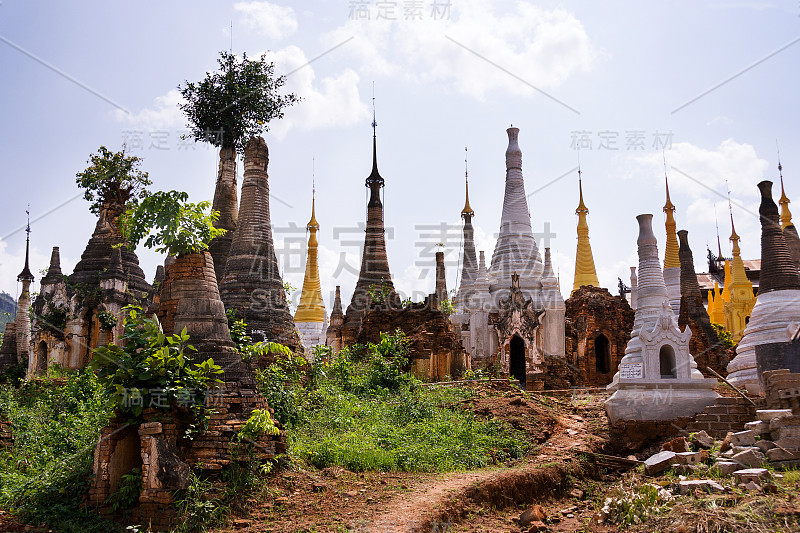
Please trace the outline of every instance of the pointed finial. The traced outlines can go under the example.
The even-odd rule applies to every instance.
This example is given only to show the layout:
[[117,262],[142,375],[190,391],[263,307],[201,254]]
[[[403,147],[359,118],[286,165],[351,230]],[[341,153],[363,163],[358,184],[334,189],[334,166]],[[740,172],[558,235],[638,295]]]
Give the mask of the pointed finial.
[[578,167],[579,189],[579,205],[576,210],[576,214],[584,213],[588,213],[589,211],[584,202],[582,194],[582,176],[580,168],[580,163]]
[[718,244],[718,259],[721,260],[723,259],[723,255],[721,251],[721,245],[719,233],[718,218],[717,219],[716,203],[714,204],[715,220],[715,225]]
[[29,264],[29,246],[31,229],[30,228],[30,207],[29,203],[26,212],[27,217],[26,234],[26,245],[25,262],[23,270],[18,276],[17,279],[19,281],[33,281],[34,277],[30,271]]
[[307,226],[308,231],[315,231],[319,229],[319,225],[315,217],[315,170],[314,168],[315,164],[313,156],[312,159],[312,214]]
[[[780,160],[780,155],[778,149],[778,167],[781,185],[781,196],[779,202],[781,208],[780,219],[781,228],[783,229],[792,224],[791,215],[789,208],[790,201],[785,193],[782,172],[782,166]],[[776,141],[776,149],[777,147],[777,139]]]
[[375,138],[376,134],[376,130],[377,124],[376,118],[375,99],[375,84],[373,80],[373,94],[372,98],[373,108],[373,119],[372,123],[373,131],[373,135]]
[[[666,196],[666,203],[663,209],[665,213],[669,211],[675,212],[675,207],[672,203],[670,197],[668,179],[666,168],[666,163],[664,157],[665,176]],[[663,157],[663,152],[662,155]]]
[[465,147],[465,183],[466,191],[465,199],[465,205],[461,213],[462,217],[470,216],[469,217],[474,216],[474,212],[471,207],[469,201],[468,175],[467,164],[467,147]]

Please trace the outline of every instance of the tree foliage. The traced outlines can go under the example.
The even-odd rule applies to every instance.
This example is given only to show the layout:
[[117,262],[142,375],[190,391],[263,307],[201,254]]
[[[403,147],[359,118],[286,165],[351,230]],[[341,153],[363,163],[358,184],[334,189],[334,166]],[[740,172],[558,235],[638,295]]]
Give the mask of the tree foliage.
[[137,419],[145,407],[155,407],[167,411],[176,404],[192,408],[198,415],[202,409],[203,400],[208,386],[221,381],[215,377],[224,371],[210,358],[199,363],[193,363],[190,353],[196,350],[189,343],[189,337],[185,328],[179,334],[165,336],[156,316],[148,318],[142,314],[141,308],[129,306],[124,309],[127,313],[122,346],[113,344],[95,349],[89,367],[96,371],[104,392],[118,412]]
[[116,206],[120,213],[131,200],[136,201],[142,199],[148,195],[147,187],[152,184],[147,172],[140,171],[141,157],[126,155],[125,149],[119,152],[113,152],[101,145],[98,152],[91,154],[87,162],[89,166],[83,171],[76,174],[76,182],[78,186],[84,189],[84,198],[91,203],[90,209],[92,213],[97,214],[103,206]]
[[285,76],[274,76],[274,63],[268,62],[264,53],[258,60],[249,59],[244,53],[240,61],[235,54],[223,51],[218,59],[220,70],[216,72],[209,72],[202,81],[195,83],[187,81],[178,87],[186,102],[178,105],[189,120],[190,135],[197,141],[206,141],[217,147],[233,147],[241,153],[249,138],[269,129],[268,124],[271,120],[283,118],[283,109],[301,100],[293,92],[282,96],[278,91],[285,83]]
[[144,246],[173,255],[183,255],[201,252],[207,249],[211,240],[224,234],[226,230],[214,227],[213,223],[219,216],[218,211],[210,211],[210,203],[206,201],[195,204],[187,202],[188,193],[176,191],[159,191],[148,196],[139,203],[127,210],[120,223],[120,229],[129,247],[133,249],[145,238]]

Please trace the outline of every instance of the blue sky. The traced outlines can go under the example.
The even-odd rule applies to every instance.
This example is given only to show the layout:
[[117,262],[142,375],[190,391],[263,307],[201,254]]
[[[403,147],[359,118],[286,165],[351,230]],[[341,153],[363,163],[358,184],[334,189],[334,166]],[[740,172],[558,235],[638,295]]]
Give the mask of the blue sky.
[[[54,245],[60,246],[64,271],[69,272],[80,257],[95,223],[73,180],[99,145],[120,150],[123,142],[143,160],[156,188],[186,190],[194,201],[212,199],[217,156],[211,147],[179,141],[186,124],[177,108],[177,85],[215,68],[219,50],[270,54],[279,73],[289,73],[287,88],[305,99],[264,134],[270,149],[271,210],[279,256],[285,278],[299,288],[303,278],[305,226],[310,214],[312,158],[315,166],[322,283],[328,310],[336,283],[348,301],[359,265],[360,223],[365,222],[366,179],[371,167],[372,86],[376,94],[379,169],[386,180],[385,205],[389,262],[397,288],[418,300],[433,288],[433,256],[438,242],[445,242],[449,287],[456,285],[466,145],[469,149],[470,190],[479,248],[491,255],[502,209],[506,127],[519,126],[525,179],[534,229],[552,249],[565,297],[572,286],[576,233],[578,143],[583,145],[580,155],[593,251],[601,284],[615,292],[617,275],[626,279],[636,259],[636,214],[652,213],[663,254],[664,157],[679,229],[688,229],[698,271],[705,270],[705,244],[716,247],[715,210],[726,255],[730,230],[726,193],[729,185],[744,258],[760,257],[756,182],[777,179],[776,139],[780,145],[787,195],[799,198],[800,142],[797,93],[800,52],[800,5],[796,2],[519,2],[463,0],[435,1],[387,1],[78,3],[1,0],[0,5],[0,121],[0,160],[2,180],[0,239],[0,288],[15,296],[24,253],[25,207],[29,202],[33,218],[31,268],[39,279]],[[150,279],[162,257],[140,248],[140,262]]]

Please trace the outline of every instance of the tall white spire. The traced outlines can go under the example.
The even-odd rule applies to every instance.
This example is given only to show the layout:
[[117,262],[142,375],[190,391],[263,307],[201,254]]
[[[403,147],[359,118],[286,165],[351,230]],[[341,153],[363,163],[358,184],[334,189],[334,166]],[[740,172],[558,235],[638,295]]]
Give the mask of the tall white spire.
[[522,170],[522,154],[518,142],[519,129],[512,126],[507,131],[509,142],[505,156],[506,162],[505,194],[499,235],[492,258],[489,273],[491,292],[508,288],[511,283],[511,275],[515,273],[520,274],[520,288],[529,290],[539,288],[543,267],[541,256],[533,235],[530,214],[527,201]]

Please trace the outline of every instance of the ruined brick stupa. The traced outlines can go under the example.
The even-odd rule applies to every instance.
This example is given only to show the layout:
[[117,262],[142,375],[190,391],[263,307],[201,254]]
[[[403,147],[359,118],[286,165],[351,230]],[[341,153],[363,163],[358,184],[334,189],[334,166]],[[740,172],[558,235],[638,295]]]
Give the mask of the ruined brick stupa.
[[761,196],[759,211],[762,229],[761,244],[761,272],[757,299],[743,336],[737,347],[737,355],[728,366],[728,379],[735,385],[746,389],[752,393],[761,393],[756,357],[756,346],[785,342],[789,341],[791,332],[800,324],[800,276],[795,266],[781,226],[777,207],[772,197],[772,181],[762,181],[758,185]]
[[381,200],[381,190],[384,186],[385,181],[378,171],[376,131],[377,122],[373,118],[373,147],[372,170],[364,182],[370,193],[367,209],[367,216],[365,237],[359,277],[343,320],[343,324],[338,327],[331,324],[328,329],[333,328],[331,335],[339,337],[345,346],[353,343],[358,335],[365,315],[373,301],[370,291],[383,293],[388,301],[384,303],[400,304],[392,280],[387,257],[385,236],[383,204]]
[[713,404],[718,395],[712,390],[718,381],[702,377],[689,350],[689,342],[692,332],[688,327],[683,333],[678,329],[676,317],[672,310],[658,257],[657,242],[652,230],[652,214],[644,214],[637,217],[639,225],[638,249],[639,257],[637,306],[631,338],[612,382],[607,388],[615,393],[604,404],[611,425],[621,420],[642,421],[661,421],[693,416]]
[[[713,328],[708,314],[702,302],[702,297],[696,275],[693,260],[693,255],[688,242],[688,230],[682,230],[677,233],[680,241],[679,253],[681,266],[680,271],[681,292],[680,309],[678,320],[678,326],[683,332],[687,328],[691,328],[692,334],[689,345],[690,349],[702,372],[706,367],[710,367],[717,373],[724,374],[728,360],[717,334]],[[711,372],[704,373],[711,378]]]
[[287,301],[275,254],[270,217],[268,175],[267,170],[269,159],[267,144],[262,137],[252,137],[245,148],[243,184],[238,220],[227,260],[225,273],[220,284],[219,290],[226,309],[236,311],[237,315],[247,323],[249,335],[256,341],[272,341],[282,343],[294,350],[299,349],[301,345]]

